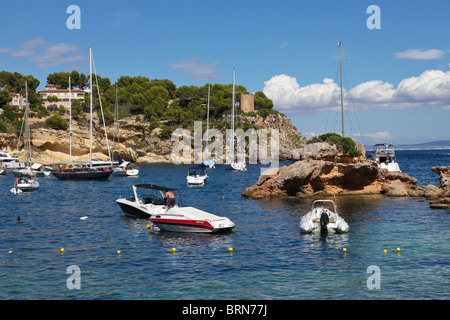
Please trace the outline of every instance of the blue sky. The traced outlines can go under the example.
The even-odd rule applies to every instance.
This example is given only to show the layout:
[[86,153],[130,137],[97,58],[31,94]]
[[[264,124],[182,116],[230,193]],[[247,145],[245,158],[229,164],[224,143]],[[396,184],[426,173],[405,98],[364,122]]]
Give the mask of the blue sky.
[[[0,44],[0,70],[32,74],[41,81],[41,89],[45,85],[47,75],[54,72],[77,70],[88,74],[88,45],[92,44],[98,73],[114,82],[121,75],[139,76],[171,80],[177,85],[204,85],[210,75],[216,83],[232,83],[232,68],[236,67],[236,80],[251,92],[264,91],[274,102],[276,108],[290,117],[299,131],[306,136],[328,132],[340,132],[339,103],[339,87],[338,41],[342,42],[344,73],[346,134],[368,144],[387,141],[395,144],[423,142],[450,138],[450,43],[450,2],[446,0],[411,1],[395,0],[383,1],[379,0],[265,1],[240,0],[216,1],[91,1],[73,0],[68,1],[10,1],[3,3],[0,24],[2,32]],[[65,10],[73,4],[81,8],[81,30],[69,30],[65,24],[70,15]],[[371,4],[380,7],[381,29],[368,29],[366,22],[373,14],[365,12]]]

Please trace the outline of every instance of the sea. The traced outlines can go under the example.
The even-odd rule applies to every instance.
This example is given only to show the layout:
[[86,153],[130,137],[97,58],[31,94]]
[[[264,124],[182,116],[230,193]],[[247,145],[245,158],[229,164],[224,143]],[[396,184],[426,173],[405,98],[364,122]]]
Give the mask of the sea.
[[[51,176],[39,178],[40,188],[34,192],[14,195],[9,192],[15,179],[11,173],[0,177],[0,300],[288,300],[446,300],[450,298],[450,210],[430,209],[427,199],[419,198],[390,198],[382,196],[336,196],[338,211],[351,227],[347,234],[301,234],[299,226],[300,217],[310,210],[313,199],[280,199],[250,200],[241,196],[241,191],[257,182],[263,164],[248,165],[245,172],[229,171],[224,164],[207,171],[209,177],[205,185],[193,187],[186,185],[187,170],[191,165],[154,164],[140,166],[139,177],[122,177],[112,176],[106,181],[60,181]],[[126,216],[116,203],[116,199],[132,194],[132,186],[138,183],[148,183],[180,189],[183,203],[232,220],[237,227],[229,234],[194,234],[158,232],[148,228],[148,220]],[[418,185],[439,184],[438,175],[431,171],[431,166],[450,166],[450,150],[408,150],[395,153],[402,171],[418,179]],[[279,166],[291,163],[282,161]]]

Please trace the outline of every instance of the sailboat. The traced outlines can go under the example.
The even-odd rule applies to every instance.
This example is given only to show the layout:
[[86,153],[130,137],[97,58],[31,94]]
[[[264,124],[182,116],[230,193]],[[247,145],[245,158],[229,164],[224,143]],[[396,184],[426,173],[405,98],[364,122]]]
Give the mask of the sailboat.
[[[234,115],[235,103],[235,68],[233,68],[233,81],[232,102],[232,120],[231,127],[232,133],[231,138],[232,136],[231,145],[231,150],[234,157],[234,141],[235,133],[234,135],[235,125],[235,119]],[[246,171],[246,164],[244,159],[244,162],[239,162],[234,159],[234,160],[231,164],[230,162],[231,169],[239,171]]]
[[21,169],[20,174],[22,176],[20,179],[16,179],[14,187],[9,191],[15,194],[28,191],[33,191],[38,189],[40,185],[37,179],[36,180],[36,175],[32,173],[31,164],[31,144],[30,129],[28,120],[29,112],[28,101],[28,97],[27,80],[25,87],[26,93],[26,100],[24,117],[25,127],[25,131],[24,140],[26,153],[25,158],[26,169]]
[[[62,164],[56,171],[51,172],[58,180],[107,180],[112,172],[112,163],[109,163],[92,158],[92,144],[93,126],[92,122],[93,116],[93,108],[92,63],[92,47],[89,45],[90,69],[90,158],[88,162]],[[72,136],[72,132],[70,128],[70,137]],[[109,151],[109,144],[108,149]]]
[[[209,131],[208,133],[209,127],[209,117],[210,99],[210,82],[209,80],[208,87],[208,91],[207,110],[207,119],[206,138],[206,144],[208,144],[209,140]],[[202,166],[211,168],[215,168],[215,161],[211,160],[210,161],[206,160],[202,162]]]
[[[117,128],[117,134],[118,154],[118,158],[119,166],[115,166],[113,169],[113,175],[118,176],[137,176],[139,173],[139,168],[127,161],[123,161],[120,156],[120,136],[118,116],[118,93],[117,82],[116,85],[116,92],[115,111],[114,136]],[[113,157],[114,159],[115,141],[115,135],[113,138]]]

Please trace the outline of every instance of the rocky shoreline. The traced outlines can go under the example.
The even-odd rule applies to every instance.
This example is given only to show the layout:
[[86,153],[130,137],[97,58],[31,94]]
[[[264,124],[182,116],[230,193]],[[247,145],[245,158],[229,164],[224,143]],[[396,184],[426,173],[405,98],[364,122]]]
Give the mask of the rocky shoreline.
[[404,173],[389,172],[385,169],[380,169],[376,163],[367,159],[363,156],[356,158],[349,158],[339,153],[335,146],[331,146],[326,143],[316,143],[311,145],[306,145],[300,152],[300,159],[289,165],[280,168],[270,169],[263,173],[255,184],[245,189],[242,193],[244,197],[254,199],[277,197],[294,197],[301,198],[315,196],[353,195],[381,194],[390,197],[424,197],[429,200],[432,208],[450,209],[450,167],[432,167],[433,172],[440,174],[440,187],[432,185],[424,186],[417,185],[418,180]]

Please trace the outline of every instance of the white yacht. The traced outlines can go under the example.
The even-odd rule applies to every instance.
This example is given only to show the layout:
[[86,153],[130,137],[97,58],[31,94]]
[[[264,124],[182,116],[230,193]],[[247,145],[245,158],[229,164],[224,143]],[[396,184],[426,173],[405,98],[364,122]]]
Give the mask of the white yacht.
[[1,151],[0,152],[0,162],[3,163],[6,169],[11,169],[13,170],[25,168],[25,164],[19,161],[18,157],[12,156],[8,153],[3,150]]
[[376,162],[379,167],[385,169],[392,172],[401,172],[399,165],[396,160],[395,151],[392,144],[384,143],[375,145],[370,159]]
[[203,186],[205,182],[205,179],[208,178],[205,167],[192,167],[188,169],[188,173],[186,178],[188,186],[189,185],[199,185]]

